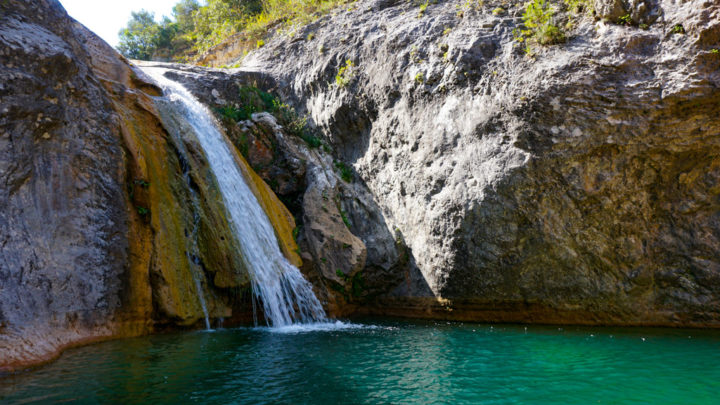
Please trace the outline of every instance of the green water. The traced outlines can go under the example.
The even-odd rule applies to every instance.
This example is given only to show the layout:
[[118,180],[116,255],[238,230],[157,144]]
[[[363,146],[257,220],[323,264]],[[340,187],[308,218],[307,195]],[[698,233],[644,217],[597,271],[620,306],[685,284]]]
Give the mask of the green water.
[[67,351],[59,360],[35,371],[0,377],[0,403],[47,402],[71,401],[81,403],[313,403],[336,404],[362,403],[543,404],[720,404],[720,331],[660,329],[628,329],[522,326],[379,321],[372,327],[339,330],[278,333],[262,329],[245,328],[160,335],[108,342]]

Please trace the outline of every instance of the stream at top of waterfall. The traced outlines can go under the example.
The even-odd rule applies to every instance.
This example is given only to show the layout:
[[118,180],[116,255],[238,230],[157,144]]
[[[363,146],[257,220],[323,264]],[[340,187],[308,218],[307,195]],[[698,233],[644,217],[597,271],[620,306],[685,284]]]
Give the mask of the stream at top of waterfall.
[[720,381],[720,331],[684,329],[498,325],[420,321],[372,320],[361,323],[329,323],[270,328],[241,328],[173,333],[112,341],[69,350],[56,361],[39,369],[0,377],[0,403],[11,403],[72,401],[79,403],[314,403],[442,403],[523,404],[594,403],[717,404]]

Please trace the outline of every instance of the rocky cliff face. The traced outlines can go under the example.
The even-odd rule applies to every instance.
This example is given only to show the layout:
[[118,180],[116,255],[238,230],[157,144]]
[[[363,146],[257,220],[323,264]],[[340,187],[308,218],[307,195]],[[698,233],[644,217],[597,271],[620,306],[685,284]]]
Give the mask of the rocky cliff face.
[[[191,327],[203,318],[199,295],[204,295],[211,318],[248,319],[250,309],[248,277],[227,221],[218,190],[201,149],[189,130],[179,127],[171,112],[153,99],[160,91],[103,41],[67,16],[57,1],[0,1],[0,372],[48,360],[66,346],[108,338],[143,334],[168,327]],[[290,259],[300,266],[292,234],[294,220],[271,191],[248,167],[246,176],[277,229],[281,244]]]
[[[720,6],[709,1],[595,0],[595,15],[560,12],[556,20],[567,29],[567,42],[524,53],[512,34],[521,24],[522,7],[494,1],[430,3],[424,10],[409,2],[368,0],[274,39],[247,56],[241,69],[226,70],[170,65],[169,77],[181,82],[212,108],[240,104],[238,93],[251,86],[275,92],[309,118],[322,135],[324,147],[293,135],[268,113],[255,113],[245,121],[223,120],[253,188],[274,224],[285,254],[303,269],[332,314],[364,313],[491,321],[720,326],[720,121]],[[46,360],[67,345],[116,336],[132,336],[168,327],[191,327],[202,318],[198,294],[205,295],[211,318],[241,318],[249,309],[247,276],[233,243],[217,188],[198,143],[171,111],[152,98],[160,91],[104,43],[68,17],[56,1],[0,1],[0,370]],[[224,46],[209,59],[218,64],[234,63],[234,46]]]
[[[720,325],[720,261],[716,258],[720,247],[720,123],[720,6],[714,1],[595,1],[596,16],[558,13],[559,23],[571,22],[566,44],[533,48],[534,57],[526,56],[513,38],[513,30],[521,25],[522,6],[490,1],[479,7],[465,2],[432,3],[422,12],[412,3],[382,0],[362,2],[270,42],[244,59],[245,69],[263,71],[275,78],[282,93],[313,118],[341,159],[351,164],[380,207],[386,231],[397,230],[408,244],[416,271],[408,271],[390,294],[366,308],[371,312],[481,320],[678,325]],[[615,24],[618,11],[631,16],[626,25]],[[233,63],[230,54],[216,58],[217,63]]]
[[[0,275],[0,368],[23,357],[31,357],[39,352],[41,357],[70,341],[109,334],[113,327],[108,321],[123,299],[118,293],[122,288],[129,247],[127,235],[131,227],[131,214],[125,207],[123,148],[119,117],[112,113],[112,103],[102,83],[93,70],[90,53],[105,45],[74,24],[56,3],[2,2],[0,21],[0,94],[2,101],[0,109],[0,168],[2,183],[0,190],[0,246],[2,257]],[[115,71],[104,71],[112,76]]]
[[293,231],[302,259],[302,271],[311,280],[330,315],[339,316],[350,314],[389,291],[406,277],[411,270],[407,248],[401,235],[389,228],[374,197],[358,176],[343,162],[336,159],[327,144],[308,142],[279,123],[277,118],[289,112],[260,112],[253,114],[249,119],[237,121],[226,117],[219,112],[225,108],[248,108],[245,95],[260,88],[274,93],[281,89],[272,77],[259,71],[214,69],[168,63],[136,62],[142,66],[166,68],[168,77],[182,83],[200,100],[216,112],[231,140],[251,166],[282,200],[296,219],[297,228]]

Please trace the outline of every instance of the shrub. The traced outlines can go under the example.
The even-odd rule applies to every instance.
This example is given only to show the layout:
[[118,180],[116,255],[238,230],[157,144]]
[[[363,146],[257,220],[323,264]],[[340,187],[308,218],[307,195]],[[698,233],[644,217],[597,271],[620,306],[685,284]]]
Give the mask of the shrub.
[[[253,113],[262,112],[270,112],[284,128],[288,134],[300,137],[312,148],[316,148],[322,145],[320,138],[313,134],[307,124],[307,118],[303,116],[299,116],[291,106],[282,102],[271,94],[252,86],[241,87],[238,94],[239,101],[237,106],[231,105],[218,108],[215,111],[225,119],[237,122],[250,119]],[[247,156],[247,148],[246,146],[240,149],[244,156]],[[240,138],[240,145],[246,145],[248,140]]]
[[316,148],[322,145],[322,140],[313,133],[307,124],[307,117],[298,115],[294,108],[285,103],[280,102],[276,98],[273,102],[273,107],[269,110],[276,117],[278,121],[285,129],[287,133],[301,138],[312,148]]
[[539,43],[545,45],[559,43],[564,40],[564,36],[560,29],[552,23],[552,19],[555,12],[554,7],[549,4],[546,0],[534,0],[528,4],[523,16],[523,20],[526,26],[531,32],[534,39]]
[[351,292],[353,297],[357,298],[361,296],[363,291],[365,288],[364,279],[362,273],[356,273],[351,280]]
[[424,13],[427,8],[429,4],[429,0],[427,0],[419,6],[418,18],[421,18],[424,14]]
[[250,118],[248,113],[247,116],[245,111],[240,109],[237,107],[231,105],[229,106],[224,106],[216,109],[217,114],[218,113],[225,119],[237,122]]
[[685,31],[684,27],[680,24],[676,24],[672,27],[671,32],[674,34],[684,34],[685,32]]
[[347,182],[351,182],[353,178],[353,171],[351,167],[340,161],[335,161],[335,168],[339,170],[342,179]]
[[134,13],[126,28],[119,33],[120,39],[119,48],[123,54],[131,58],[148,59],[154,58],[187,61],[191,56],[203,53],[235,34],[242,33],[245,50],[261,47],[264,43],[262,39],[271,31],[280,32],[309,23],[350,0],[205,0],[201,2],[197,0],[180,0],[173,9],[172,18],[164,18],[160,23],[156,22],[152,14],[144,11]]
[[134,179],[134,184],[138,185],[143,188],[149,188],[150,184],[149,182],[143,179],[136,179],[135,181]]
[[340,67],[337,73],[335,78],[335,82],[338,87],[344,87],[350,83],[355,74],[355,64],[349,59],[345,61],[345,65]]
[[467,0],[461,5],[456,6],[457,10],[456,14],[458,18],[463,18],[466,12],[472,10],[477,10],[483,7],[484,3],[483,0]]
[[346,213],[346,212],[341,209],[340,210],[340,214],[343,221],[343,222],[348,229],[350,229],[351,225]]
[[563,42],[565,38],[561,29],[554,25],[553,20],[555,10],[553,6],[549,4],[547,0],[531,0],[527,5],[522,17],[526,29],[513,31],[515,38],[518,42],[526,42],[525,52],[531,55],[532,51],[531,44],[535,43],[543,45],[557,44]]
[[257,112],[268,111],[272,112],[276,101],[274,96],[255,87],[251,86],[241,87],[238,92],[238,102],[237,106],[233,105],[228,105],[215,109],[223,118],[237,122],[250,119],[252,114]]
[[567,7],[568,11],[577,14],[589,14],[593,12],[594,8],[593,0],[564,0],[564,2]]

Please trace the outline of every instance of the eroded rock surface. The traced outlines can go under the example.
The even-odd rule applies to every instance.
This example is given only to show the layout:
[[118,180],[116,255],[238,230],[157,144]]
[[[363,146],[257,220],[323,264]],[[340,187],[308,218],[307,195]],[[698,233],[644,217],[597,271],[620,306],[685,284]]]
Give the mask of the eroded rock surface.
[[[459,1],[430,4],[421,16],[416,6],[406,2],[366,1],[293,32],[293,37],[272,40],[244,60],[245,69],[267,72],[277,81],[279,89],[322,128],[340,159],[351,163],[379,206],[388,229],[397,229],[410,247],[411,259],[423,277],[408,276],[375,310],[405,315],[519,321],[685,325],[720,325],[720,196],[718,186],[720,175],[720,53],[720,4],[706,1],[615,2],[642,27],[578,16],[565,44],[534,48],[535,58],[527,57],[513,40],[513,30],[521,24],[522,9],[514,5],[501,14],[491,12],[502,3],[490,1],[478,8]],[[344,85],[334,80],[348,59],[353,63]],[[429,292],[448,301],[419,299]]]
[[[57,1],[7,1],[0,2],[0,371],[21,368],[50,359],[65,347],[106,338],[141,335],[162,329],[203,325],[202,294],[211,320],[228,317],[232,321],[252,319],[248,275],[227,220],[219,191],[198,141],[166,105],[155,99],[161,91],[108,45],[68,16]],[[296,266],[301,264],[292,235],[293,218],[265,183],[238,157],[250,185],[276,228],[283,251]]]
[[[322,132],[324,147],[316,148],[284,129],[270,114],[258,113],[241,122],[224,122],[245,174],[274,225],[286,257],[301,267],[332,314],[358,312],[484,321],[720,326],[720,67],[720,5],[710,1],[594,1],[595,15],[573,15],[562,10],[558,21],[571,22],[566,44],[533,48],[534,57],[525,55],[512,36],[521,23],[522,8],[493,1],[431,3],[423,13],[411,2],[369,0],[269,41],[246,58],[242,69],[225,70],[169,65],[168,76],[182,82],[212,109],[235,105],[240,86],[255,86],[281,95]],[[153,99],[160,91],[102,41],[67,16],[56,0],[0,1],[0,353],[0,369],[10,369],[46,360],[68,345],[111,337],[137,335],[168,327],[189,327],[201,321],[198,284],[206,298],[211,318],[240,318],[249,306],[248,278],[233,242],[218,192],[197,141]],[[213,54],[212,63],[232,65],[234,52]]]
[[295,232],[303,262],[302,272],[313,282],[317,294],[322,300],[331,316],[350,314],[393,288],[410,273],[409,256],[402,236],[388,227],[379,206],[362,180],[340,161],[336,160],[327,146],[310,145],[298,136],[289,133],[272,114],[265,112],[254,113],[249,119],[237,122],[222,116],[221,109],[227,107],[243,108],[242,95],[250,88],[258,88],[275,93],[278,89],[275,79],[263,73],[239,69],[223,70],[156,62],[137,62],[144,66],[154,66],[168,69],[166,75],[182,83],[215,112],[224,125],[231,140],[253,168],[283,201],[296,218],[298,227]]
[[97,40],[84,45],[83,39],[91,36],[69,19],[57,2],[4,1],[0,5],[0,181],[0,352],[0,368],[23,358],[42,357],[71,341],[112,334],[113,327],[108,321],[121,306],[129,248],[126,236],[131,226],[125,201],[123,148],[119,116],[113,112],[112,103],[93,68],[90,53],[104,45]]

